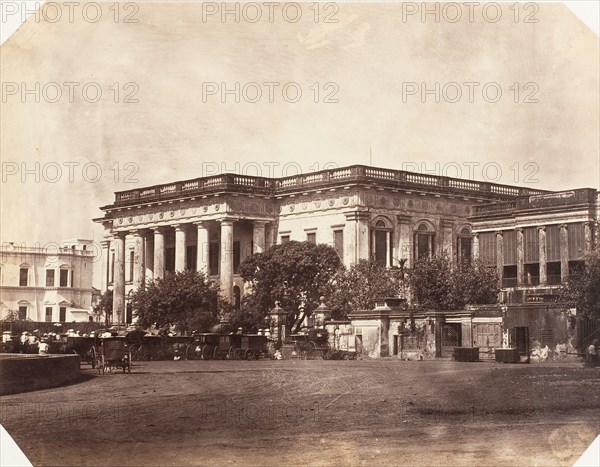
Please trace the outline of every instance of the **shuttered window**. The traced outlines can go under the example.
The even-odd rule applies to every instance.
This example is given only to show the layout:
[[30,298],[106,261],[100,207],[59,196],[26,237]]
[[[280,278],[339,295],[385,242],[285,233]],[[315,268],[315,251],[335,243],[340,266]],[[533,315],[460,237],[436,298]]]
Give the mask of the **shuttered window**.
[[496,266],[496,234],[492,232],[479,233],[479,256],[482,263],[487,266]]
[[539,262],[539,240],[538,231],[536,227],[529,227],[524,229],[524,263],[535,263]]
[[560,261],[560,233],[558,225],[551,225],[546,227],[546,245],[547,261],[550,262]]
[[583,259],[585,252],[585,247],[584,228],[582,223],[577,223],[573,224],[568,224],[568,240],[569,260],[574,260]]
[[504,261],[504,265],[517,265],[517,254],[516,235],[516,231],[503,231],[503,247]]

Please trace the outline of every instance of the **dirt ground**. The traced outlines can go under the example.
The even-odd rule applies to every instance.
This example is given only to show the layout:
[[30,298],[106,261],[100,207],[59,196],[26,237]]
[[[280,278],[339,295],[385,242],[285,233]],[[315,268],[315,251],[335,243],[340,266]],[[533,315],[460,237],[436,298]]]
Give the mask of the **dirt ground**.
[[512,365],[442,361],[404,362],[390,360],[364,361],[192,361],[136,362],[131,375],[116,373],[100,375],[84,364],[85,381],[71,386],[1,397],[0,420],[34,465],[299,465],[349,466],[354,465],[571,465],[600,432],[600,369],[584,368],[579,362]]

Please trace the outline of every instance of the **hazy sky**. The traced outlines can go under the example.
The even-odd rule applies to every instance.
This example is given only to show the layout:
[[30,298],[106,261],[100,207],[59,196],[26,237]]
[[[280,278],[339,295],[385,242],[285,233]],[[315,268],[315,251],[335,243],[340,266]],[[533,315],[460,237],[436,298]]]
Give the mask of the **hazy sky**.
[[[562,4],[540,4],[538,12],[520,7],[518,22],[509,4],[503,4],[500,19],[494,10],[474,9],[472,21],[464,4],[461,19],[454,23],[457,11],[440,11],[439,22],[432,13],[424,18],[401,5],[361,4],[320,5],[317,20],[314,5],[301,3],[300,10],[275,6],[271,21],[267,5],[260,4],[262,16],[256,23],[257,9],[240,10],[239,23],[233,14],[225,17],[192,3],[142,3],[117,13],[104,3],[100,19],[97,11],[63,8],[60,20],[54,10],[30,19],[1,46],[2,116],[1,242],[58,242],[66,238],[100,238],[101,230],[90,219],[101,216],[100,206],[112,203],[114,191],[213,174],[222,162],[225,169],[264,175],[294,175],[299,168],[306,172],[329,165],[368,164],[370,147],[373,165],[401,169],[420,168],[432,173],[550,189],[599,186],[599,39]],[[94,103],[97,88],[103,95]],[[223,87],[235,92],[222,95]],[[495,103],[497,88],[503,92]]]

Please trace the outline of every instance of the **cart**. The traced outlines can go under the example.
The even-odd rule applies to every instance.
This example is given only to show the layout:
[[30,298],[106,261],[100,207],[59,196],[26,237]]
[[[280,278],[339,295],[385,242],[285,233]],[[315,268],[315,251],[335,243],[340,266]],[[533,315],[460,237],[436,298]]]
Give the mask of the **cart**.
[[219,335],[212,333],[198,333],[193,335],[193,342],[186,348],[186,359],[198,359],[207,360],[215,356],[215,352],[219,345]]
[[98,372],[103,374],[108,371],[110,371],[114,368],[121,368],[124,373],[131,373],[131,353],[127,341],[124,337],[112,337],[110,338],[100,338],[101,344],[95,349],[97,353],[97,365]]
[[213,357],[216,359],[232,359],[237,358],[235,354],[237,350],[241,348],[241,342],[242,334],[223,334],[218,336],[219,340],[218,346],[215,348]]
[[290,335],[290,339],[293,346],[292,356],[305,359],[313,359],[320,356],[324,359],[328,359],[330,354],[330,345],[328,341],[328,334],[326,330],[320,329],[312,329],[306,332]]
[[267,354],[267,336],[256,334],[244,334],[241,339],[241,347],[235,350],[234,354],[235,358],[250,360],[251,359],[257,359]]

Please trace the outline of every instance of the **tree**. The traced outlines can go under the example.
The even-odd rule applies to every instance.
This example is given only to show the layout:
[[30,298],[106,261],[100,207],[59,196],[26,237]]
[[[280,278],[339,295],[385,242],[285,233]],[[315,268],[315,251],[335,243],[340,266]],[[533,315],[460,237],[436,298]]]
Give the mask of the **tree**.
[[240,266],[240,273],[244,280],[250,283],[251,292],[244,297],[242,312],[252,317],[254,322],[260,322],[274,306],[275,301],[280,301],[282,308],[290,312],[290,319],[297,319],[302,309],[309,312],[318,306],[320,295],[331,295],[333,277],[343,266],[335,250],[330,246],[305,242],[292,241],[273,246],[264,252],[254,255],[243,262]]
[[105,324],[109,326],[109,316],[112,316],[113,306],[113,290],[106,290],[102,295],[98,304],[94,309],[94,313],[99,319],[104,313],[105,319]]
[[434,257],[417,260],[409,273],[409,282],[414,302],[423,308],[454,310],[463,308],[466,304],[488,304],[497,303],[499,290],[499,283],[495,269],[486,267],[478,262],[463,261],[457,265],[453,265],[451,260],[445,255],[439,255]]
[[139,324],[144,327],[149,327],[155,323],[160,327],[171,324],[176,325],[184,332],[195,331],[205,331],[218,322],[219,314],[227,312],[230,305],[220,297],[220,290],[218,285],[210,281],[202,272],[188,271],[167,274],[164,278],[151,281],[135,291],[132,297],[132,305]]
[[597,246],[586,258],[586,264],[580,274],[570,274],[568,279],[561,291],[561,299],[567,306],[577,309],[578,314],[592,318],[600,318],[600,248]]
[[348,312],[360,310],[368,310],[373,309],[375,300],[387,297],[397,296],[404,293],[404,274],[401,268],[386,268],[383,263],[372,260],[361,260],[350,268],[338,271],[334,279],[335,286],[332,296],[326,301],[332,311],[333,318],[343,318],[347,316]]

